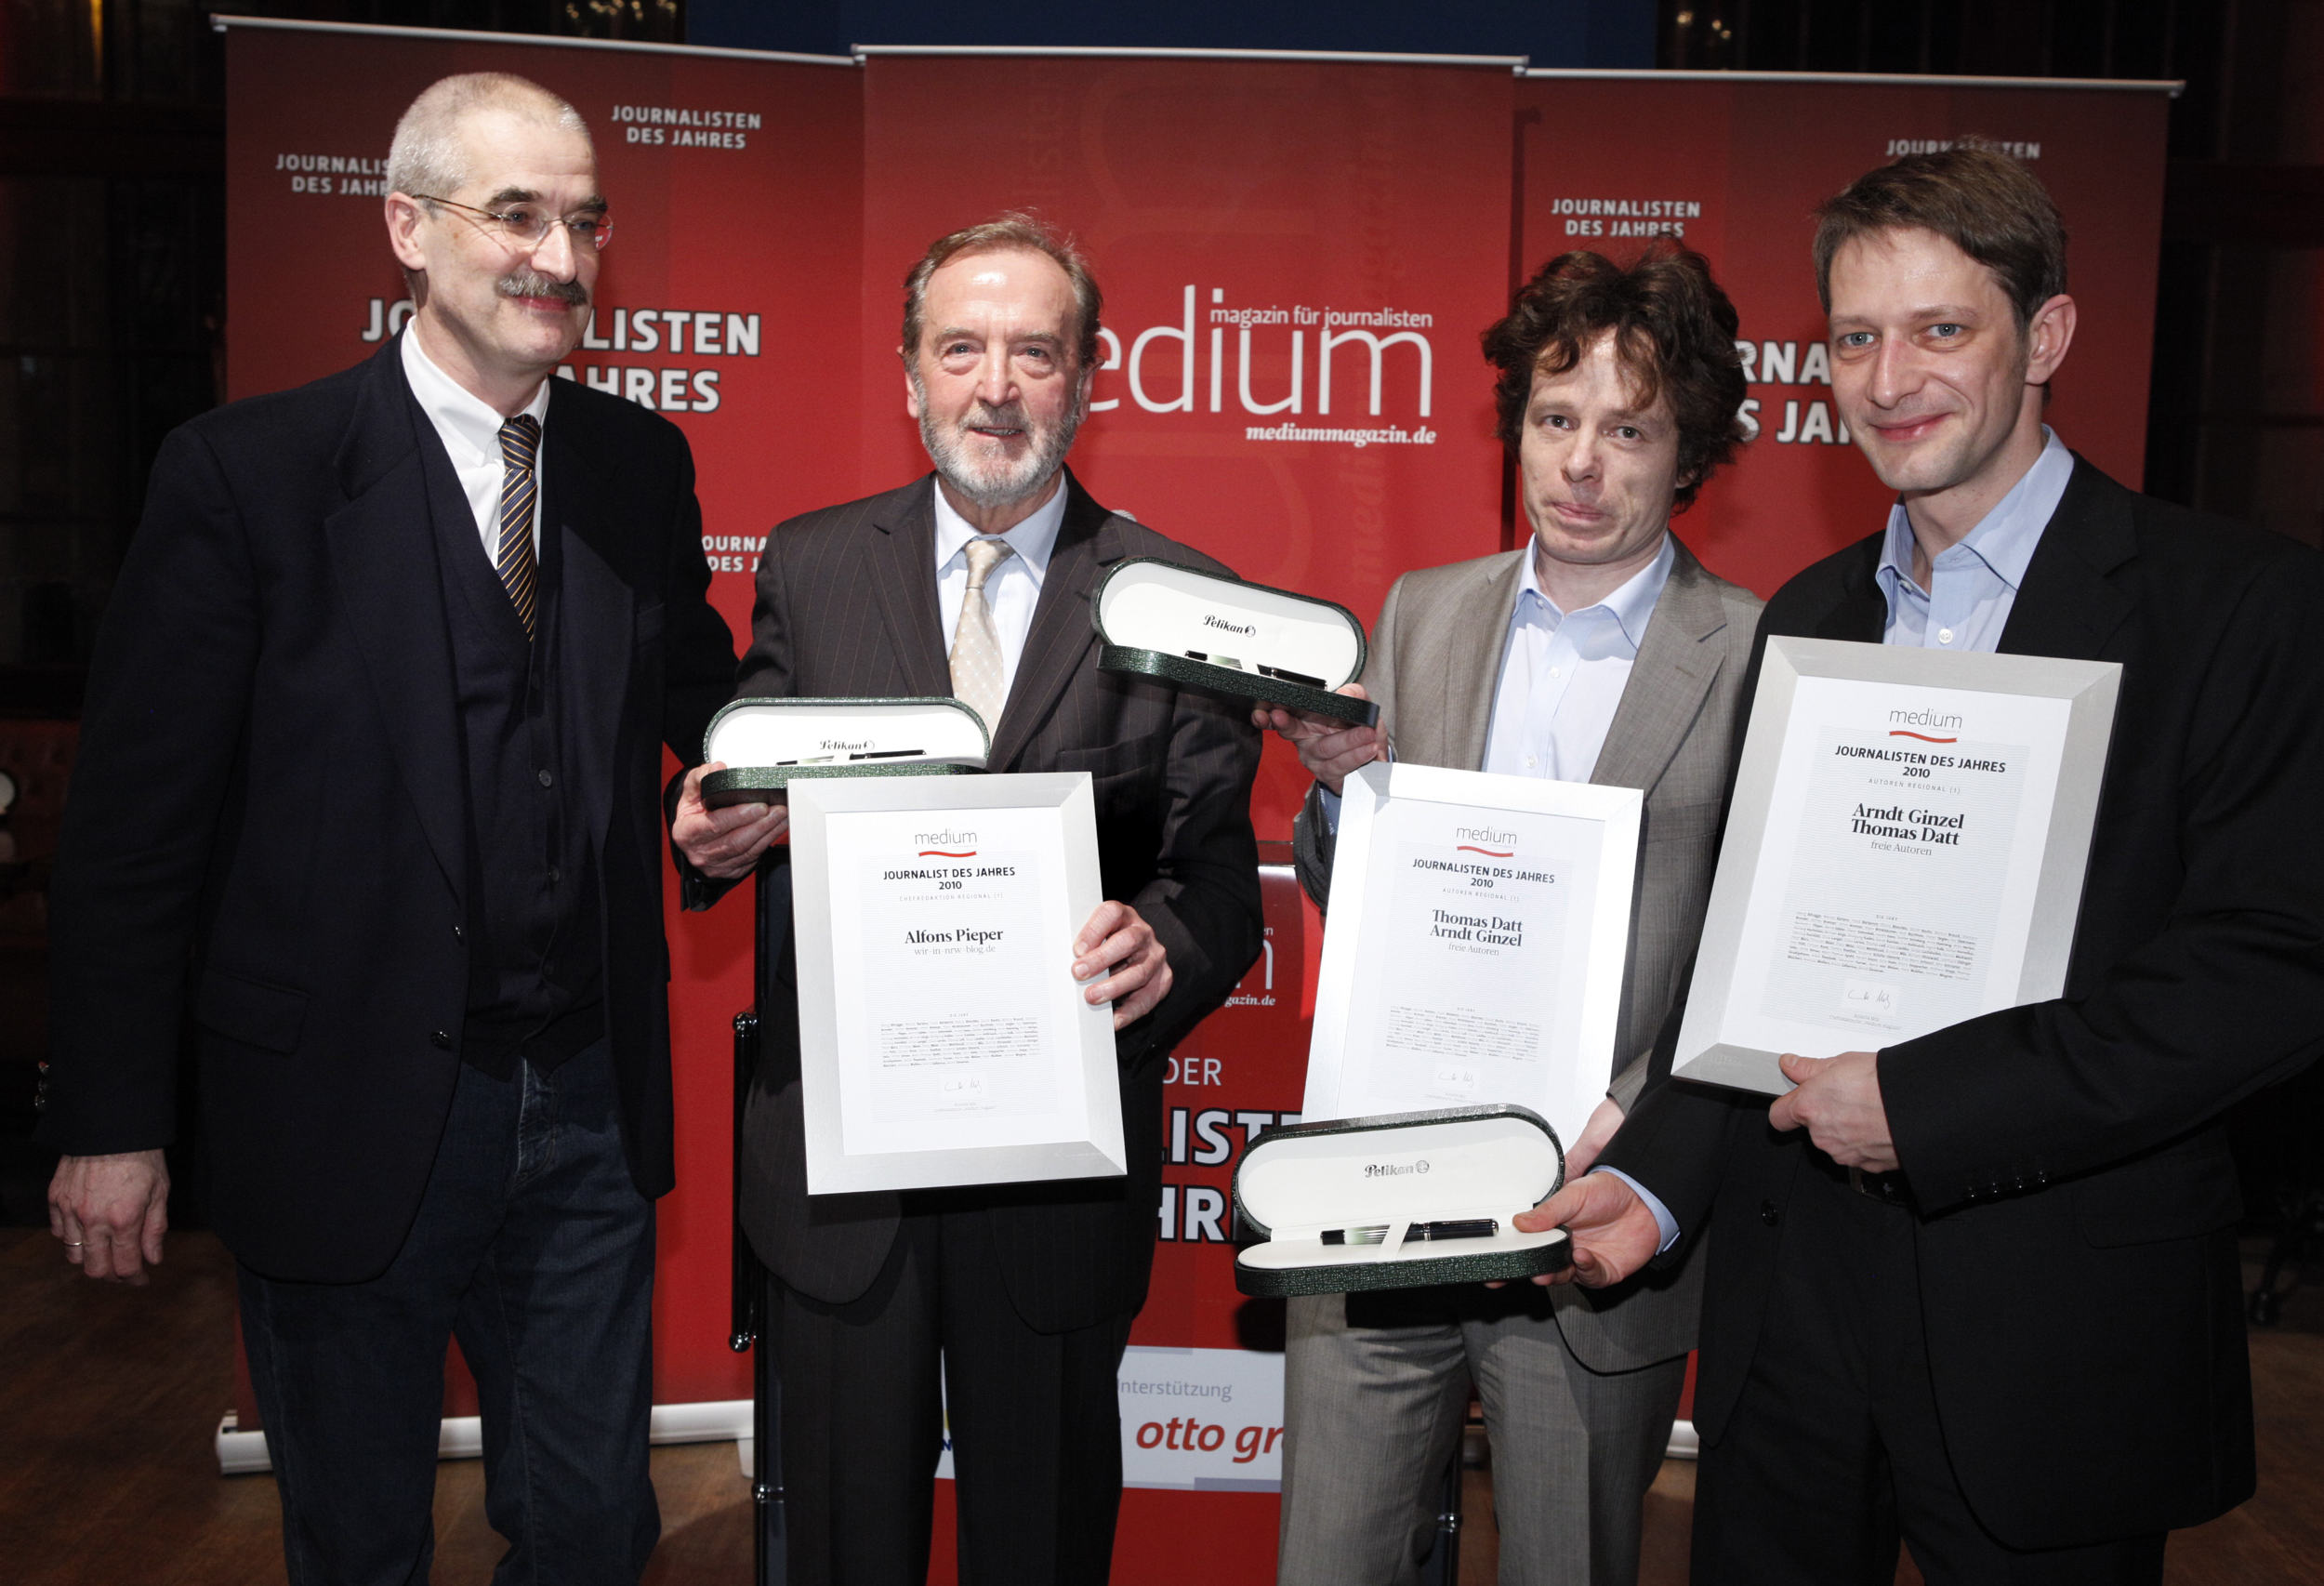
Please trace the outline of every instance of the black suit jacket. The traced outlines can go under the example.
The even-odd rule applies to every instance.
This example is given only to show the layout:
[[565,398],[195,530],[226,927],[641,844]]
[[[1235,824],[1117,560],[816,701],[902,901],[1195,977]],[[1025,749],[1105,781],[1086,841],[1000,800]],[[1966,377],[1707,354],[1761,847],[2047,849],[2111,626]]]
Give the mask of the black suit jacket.
[[[1979,1017],[1882,1051],[1878,1074],[1900,1162],[1914,1192],[1929,1368],[1953,1470],[1980,1521],[2014,1547],[2063,1546],[2199,1524],[2254,1490],[2251,1412],[2235,1231],[2240,1205],[2221,1116],[2238,1099],[2299,1070],[2324,1049],[2324,837],[2316,804],[2324,778],[2323,561],[2302,546],[2137,496],[2080,462],[2027,572],[1999,646],[2004,653],[2119,661],[2125,668],[2065,997]],[[1685,1230],[1714,1223],[1696,1418],[1707,1439],[1720,1436],[1750,1363],[1806,1136],[1769,1130],[1765,1101],[1677,1083],[1653,1090],[1604,1156],[1661,1195]],[[1760,632],[1878,642],[1884,624],[1876,535],[1805,570],[1770,601]]]
[[[1248,801],[1261,746],[1245,711],[1161,683],[1097,670],[1089,594],[1108,565],[1129,557],[1152,556],[1219,572],[1220,563],[1098,505],[1068,473],[1068,503],[1008,702],[994,733],[987,768],[996,773],[1089,772],[1092,777],[1104,895],[1134,905],[1163,943],[1175,979],[1160,1007],[1117,1035],[1128,1177],[943,1193],[944,1205],[992,1204],[995,1236],[1012,1302],[1030,1326],[1052,1332],[1133,1312],[1143,1303],[1157,1222],[1163,1061],[1175,1042],[1221,1002],[1260,951],[1261,905]],[[947,696],[952,692],[936,594],[932,474],[900,490],[796,518],[774,528],[759,565],[752,641],[737,690],[739,696]],[[761,1006],[762,1060],[746,1114],[743,1205],[746,1229],[766,1264],[794,1289],[832,1303],[861,1296],[887,1259],[904,1201],[894,1194],[807,1196],[792,960],[784,950]],[[787,852],[780,848],[762,875],[773,920],[789,919]]]
[[[431,513],[470,511],[390,342],[365,363],[297,390],[244,401],[198,417],[167,437],[97,647],[53,892],[55,1070],[41,1134],[53,1148],[82,1155],[153,1148],[171,1139],[181,1017],[194,1024],[217,1226],[243,1262],[278,1279],[361,1281],[385,1269],[416,1215],[454,1087],[467,993],[463,752]],[[662,875],[662,743],[691,763],[732,680],[733,637],[710,606],[689,449],[677,428],[632,404],[557,378],[544,430],[542,534],[561,535],[562,677],[581,737],[567,758],[588,771],[577,800],[599,843],[605,1001],[631,1171],[641,1193],[658,1196],[673,1181]]]

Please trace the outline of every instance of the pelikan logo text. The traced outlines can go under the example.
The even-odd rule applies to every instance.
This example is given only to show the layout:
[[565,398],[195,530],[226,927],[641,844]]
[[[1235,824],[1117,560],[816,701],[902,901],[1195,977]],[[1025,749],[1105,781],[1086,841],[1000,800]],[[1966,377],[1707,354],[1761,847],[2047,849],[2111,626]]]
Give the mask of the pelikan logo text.
[[1423,1157],[1408,1164],[1379,1163],[1366,1165],[1363,1175],[1368,1179],[1400,1176],[1424,1175],[1430,1171],[1430,1163]]

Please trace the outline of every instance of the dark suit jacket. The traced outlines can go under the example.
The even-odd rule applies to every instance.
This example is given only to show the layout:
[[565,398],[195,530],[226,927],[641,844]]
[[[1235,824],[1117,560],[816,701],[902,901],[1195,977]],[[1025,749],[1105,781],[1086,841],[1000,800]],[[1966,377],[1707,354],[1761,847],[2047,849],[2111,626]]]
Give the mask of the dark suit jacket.
[[[1157,1221],[1163,1060],[1179,1038],[1222,1000],[1260,951],[1261,905],[1248,801],[1261,747],[1246,711],[1155,681],[1099,671],[1089,595],[1108,565],[1142,555],[1224,572],[1215,561],[1101,507],[1067,474],[1068,503],[1009,699],[995,731],[987,769],[997,773],[1089,772],[1092,777],[1104,894],[1135,906],[1166,947],[1174,985],[1159,1008],[1117,1035],[1128,1177],[943,1193],[943,1205],[994,1205],[994,1233],[1012,1302],[1030,1326],[1052,1332],[1133,1312],[1143,1302]],[[796,518],[774,528],[759,565],[752,644],[742,667],[739,696],[946,696],[952,693],[936,593],[932,474],[900,490]],[[893,1194],[808,1197],[805,1185],[794,967],[785,951],[761,1006],[761,1067],[746,1113],[745,1225],[766,1264],[792,1287],[826,1302],[852,1301],[873,1283],[892,1244],[903,1202]],[[787,852],[777,848],[761,884],[788,892]]]
[[[2220,1115],[2238,1098],[2299,1070],[2324,1043],[2324,827],[2316,817],[2324,774],[2323,561],[2304,547],[2134,495],[2080,462],[2011,609],[2000,651],[2121,662],[2122,685],[2065,997],[1982,1016],[1882,1051],[1879,1077],[1899,1159],[1914,1193],[1929,1368],[1951,1463],[1977,1517],[2006,1544],[2058,1547],[2199,1524],[2254,1490],[2251,1414],[2236,1237],[2239,1198]],[[1764,1101],[1672,1082],[1652,1090],[1604,1156],[1661,1195],[1685,1230],[1714,1223],[1696,1420],[1707,1439],[1720,1437],[1750,1363],[1806,1136],[1769,1130]],[[1885,619],[1875,535],[1802,572],[1770,602],[1760,632],[1879,641]]]
[[[364,363],[297,390],[243,401],[201,416],[168,436],[97,648],[53,892],[55,1073],[41,1133],[51,1147],[81,1155],[153,1148],[171,1139],[181,1016],[194,1024],[217,1226],[243,1262],[278,1279],[354,1282],[384,1270],[416,1215],[454,1087],[466,999],[464,765],[432,513],[470,513],[391,342]],[[588,771],[578,799],[599,843],[605,1001],[631,1171],[641,1193],[658,1196],[673,1183],[662,877],[662,744],[691,763],[732,680],[732,636],[710,606],[689,449],[678,429],[631,403],[555,379],[544,436],[542,534],[562,535],[563,672],[582,737],[567,759]]]

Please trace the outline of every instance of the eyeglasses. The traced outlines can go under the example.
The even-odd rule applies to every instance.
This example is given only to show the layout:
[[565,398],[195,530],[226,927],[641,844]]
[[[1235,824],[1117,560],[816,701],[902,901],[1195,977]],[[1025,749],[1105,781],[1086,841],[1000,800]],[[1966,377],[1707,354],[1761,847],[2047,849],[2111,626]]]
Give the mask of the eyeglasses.
[[507,240],[529,248],[537,246],[554,225],[565,226],[576,249],[585,243],[593,250],[602,250],[611,239],[614,222],[604,212],[587,212],[561,218],[532,205],[515,205],[500,211],[490,210],[428,194],[413,193],[413,198],[462,210],[493,223]]

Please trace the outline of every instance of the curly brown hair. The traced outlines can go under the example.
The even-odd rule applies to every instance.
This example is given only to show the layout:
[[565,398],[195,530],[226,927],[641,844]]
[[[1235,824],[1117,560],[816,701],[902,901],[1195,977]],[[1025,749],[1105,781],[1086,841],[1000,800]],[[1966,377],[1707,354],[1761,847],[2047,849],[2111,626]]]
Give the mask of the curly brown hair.
[[1745,435],[1739,418],[1748,388],[1736,342],[1739,316],[1701,255],[1668,239],[1657,239],[1627,268],[1591,251],[1571,251],[1549,261],[1514,295],[1510,314],[1481,334],[1485,357],[1499,371],[1496,386],[1499,436],[1512,447],[1519,443],[1536,374],[1559,375],[1574,367],[1604,332],[1614,332],[1616,351],[1644,406],[1667,394],[1678,431],[1676,509],[1684,509],[1717,468],[1728,461]]

